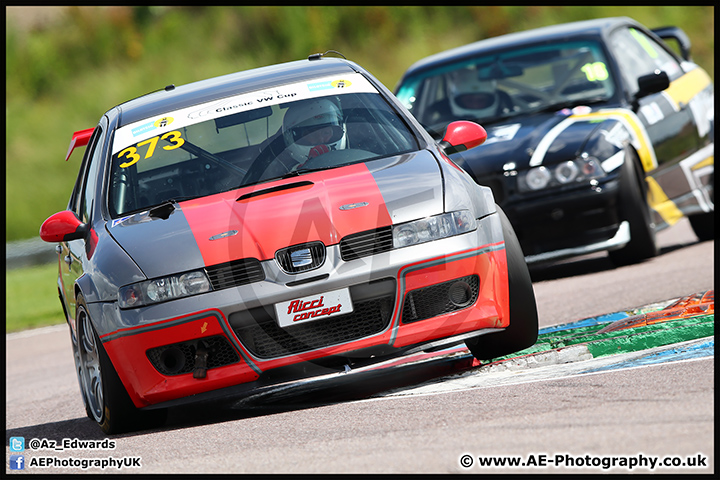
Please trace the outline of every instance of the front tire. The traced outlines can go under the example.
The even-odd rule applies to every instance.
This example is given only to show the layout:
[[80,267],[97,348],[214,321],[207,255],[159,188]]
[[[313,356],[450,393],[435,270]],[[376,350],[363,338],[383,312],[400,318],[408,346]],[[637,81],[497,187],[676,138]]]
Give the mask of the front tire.
[[82,399],[88,418],[94,419],[91,409],[87,399],[86,390],[84,368],[79,345],[76,333],[70,328],[71,343],[72,345],[75,369]]
[[78,377],[88,416],[96,422],[104,433],[113,434],[162,425],[166,418],[167,410],[140,411],[133,404],[95,331],[82,295],[78,295],[76,320],[77,332],[76,356]]
[[650,208],[647,201],[647,189],[645,180],[639,171],[637,156],[633,150],[628,148],[625,153],[625,159],[622,167],[618,205],[621,221],[628,221],[630,228],[630,240],[628,244],[620,249],[607,252],[611,260],[616,266],[633,264],[655,256],[659,253]]
[[479,360],[487,360],[514,353],[534,345],[538,336],[538,317],[535,297],[530,274],[520,244],[510,223],[503,211],[498,205],[497,209],[502,225],[507,262],[508,274],[510,325],[501,332],[481,335],[477,337],[469,339],[465,342],[471,353]]
[[714,238],[714,211],[700,214],[692,215],[688,217],[693,231],[701,242],[715,239]]

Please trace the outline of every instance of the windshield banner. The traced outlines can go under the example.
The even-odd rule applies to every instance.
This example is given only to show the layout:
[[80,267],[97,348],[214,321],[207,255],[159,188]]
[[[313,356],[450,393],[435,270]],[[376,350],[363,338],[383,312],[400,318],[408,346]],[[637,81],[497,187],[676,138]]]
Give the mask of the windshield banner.
[[346,75],[317,78],[309,81],[279,86],[225,98],[173,111],[161,116],[146,119],[124,126],[116,131],[112,151],[113,155],[127,146],[170,130],[174,130],[204,121],[258,108],[293,101],[347,93],[377,93],[377,91],[365,77],[356,73]]

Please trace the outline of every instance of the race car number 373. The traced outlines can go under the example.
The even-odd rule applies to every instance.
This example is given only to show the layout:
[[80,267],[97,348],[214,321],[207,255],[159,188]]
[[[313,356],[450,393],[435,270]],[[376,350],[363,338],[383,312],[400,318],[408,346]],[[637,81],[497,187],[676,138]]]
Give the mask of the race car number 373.
[[334,291],[275,304],[275,308],[279,325],[281,327],[287,327],[299,323],[306,322],[337,315],[349,313],[353,311],[353,307],[348,288],[345,288]]
[[[477,147],[488,138],[482,126],[465,120],[449,124],[439,144],[379,81],[359,65],[344,59],[314,55],[310,58],[226,75],[152,93],[106,111],[96,126],[74,132],[66,158],[78,147],[86,147],[69,205],[43,222],[40,237],[56,246],[61,303],[70,331],[77,375],[87,415],[108,435],[164,425],[170,408],[204,399],[253,394],[254,390],[314,376],[344,372],[343,365],[378,363],[410,352],[464,343],[477,358],[490,359],[528,348],[537,340],[538,320],[532,282],[511,224],[495,202],[490,188],[477,183],[446,156]],[[74,259],[68,275],[67,259]]]

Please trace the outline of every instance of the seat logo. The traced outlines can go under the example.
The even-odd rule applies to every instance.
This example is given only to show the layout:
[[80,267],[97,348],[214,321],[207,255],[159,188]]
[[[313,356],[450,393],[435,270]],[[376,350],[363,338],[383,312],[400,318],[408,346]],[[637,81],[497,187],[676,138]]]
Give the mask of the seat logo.
[[312,257],[311,252],[309,248],[302,249],[291,252],[290,256],[292,265],[295,268],[300,268],[312,264]]
[[285,273],[292,274],[308,271],[319,267],[324,264],[326,253],[324,244],[318,240],[314,242],[292,246],[278,251],[275,255],[276,262]]

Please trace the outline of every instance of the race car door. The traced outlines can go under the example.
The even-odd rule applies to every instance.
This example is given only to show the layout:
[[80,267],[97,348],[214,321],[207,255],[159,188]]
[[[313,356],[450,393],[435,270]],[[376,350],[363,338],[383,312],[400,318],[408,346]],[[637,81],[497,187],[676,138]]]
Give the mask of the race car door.
[[701,147],[708,142],[709,123],[708,119],[708,109],[712,108],[712,83],[703,70],[690,63],[681,64],[665,47],[637,28],[624,27],[612,32],[609,44],[620,67],[628,96],[632,99],[639,89],[638,78],[659,70],[667,73],[671,86],[665,90],[639,99],[636,112],[647,132],[658,162],[657,166],[643,165],[650,177],[648,181],[650,194],[655,196],[650,204],[664,207],[655,209],[666,223],[673,224],[685,213],[696,209],[699,201],[697,178],[692,173],[693,165],[705,161],[709,155]]
[[[99,207],[94,199],[97,183],[98,169],[101,162],[102,139],[104,138],[104,131],[101,124],[97,126],[88,144],[68,208],[78,217],[83,224],[89,222],[92,217],[91,212],[94,207]],[[83,275],[84,269],[83,265],[87,260],[87,247],[85,239],[60,242],[60,269],[64,300],[69,322],[74,325],[76,311],[75,294],[74,290],[77,279]]]

